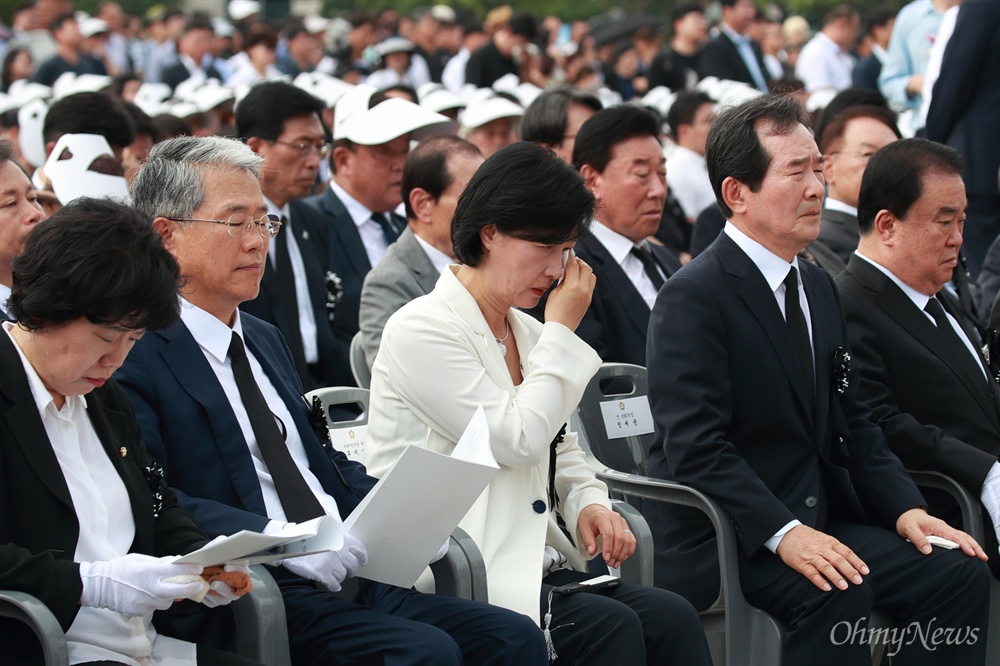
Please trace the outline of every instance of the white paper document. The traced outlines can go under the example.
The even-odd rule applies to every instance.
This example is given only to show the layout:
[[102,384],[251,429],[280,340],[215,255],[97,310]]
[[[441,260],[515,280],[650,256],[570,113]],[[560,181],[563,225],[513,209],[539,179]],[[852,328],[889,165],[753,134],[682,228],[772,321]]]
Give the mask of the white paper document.
[[221,565],[236,560],[248,560],[252,564],[284,559],[330,550],[339,550],[343,544],[343,526],[338,517],[325,515],[306,522],[291,525],[270,535],[244,530],[232,535],[218,537],[198,550],[175,559],[179,563],[190,563],[205,566]]
[[489,430],[483,408],[479,407],[450,457],[415,446],[409,447],[344,522],[344,528],[364,543],[368,553],[368,563],[359,569],[359,577],[406,588],[410,588],[499,470],[490,449]]

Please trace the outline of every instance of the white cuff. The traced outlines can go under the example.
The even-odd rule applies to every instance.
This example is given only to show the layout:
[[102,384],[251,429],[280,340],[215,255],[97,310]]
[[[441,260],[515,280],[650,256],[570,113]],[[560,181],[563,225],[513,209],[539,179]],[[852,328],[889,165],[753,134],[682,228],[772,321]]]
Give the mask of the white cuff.
[[765,545],[771,552],[776,553],[778,547],[784,535],[793,528],[801,524],[800,520],[794,519],[784,526],[769,539],[765,543]]
[[[996,462],[992,466],[984,482],[981,493],[981,500],[984,507],[991,519],[994,529],[997,534],[998,541],[1000,541],[1000,462]],[[1000,555],[997,553],[987,554],[991,556],[995,556]]]

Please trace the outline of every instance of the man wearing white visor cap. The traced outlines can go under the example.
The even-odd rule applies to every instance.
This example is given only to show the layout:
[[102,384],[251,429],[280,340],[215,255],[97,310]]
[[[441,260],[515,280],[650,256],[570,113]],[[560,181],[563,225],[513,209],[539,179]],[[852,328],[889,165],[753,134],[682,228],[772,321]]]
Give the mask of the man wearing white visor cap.
[[[402,202],[400,187],[403,167],[412,141],[437,132],[448,132],[451,126],[448,118],[401,99],[385,97],[370,86],[360,85],[345,94],[337,101],[334,112],[334,140],[330,163],[333,176],[329,187],[321,194],[304,201],[321,213],[322,223],[314,225],[317,245],[327,278],[329,316],[338,351],[344,356],[341,367],[348,368],[349,343],[359,329],[360,292],[365,275],[376,265],[407,224],[404,218],[394,212]],[[339,385],[354,386],[353,377],[345,376]]]

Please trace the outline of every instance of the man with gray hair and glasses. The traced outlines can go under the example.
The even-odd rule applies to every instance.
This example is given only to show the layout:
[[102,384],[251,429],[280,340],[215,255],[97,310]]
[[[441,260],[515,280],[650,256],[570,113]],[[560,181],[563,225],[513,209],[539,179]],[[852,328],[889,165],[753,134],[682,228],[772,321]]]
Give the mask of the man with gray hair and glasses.
[[[346,518],[376,482],[340,452],[327,455],[311,425],[291,353],[277,328],[237,309],[257,295],[270,239],[280,231],[280,222],[268,214],[259,183],[263,160],[246,145],[231,139],[182,137],[156,145],[131,185],[132,204],[148,217],[182,268],[181,321],[171,327],[151,332],[138,343],[118,375],[136,410],[148,448],[180,500],[210,537],[245,530],[267,533],[324,515]],[[485,604],[417,592],[361,579],[350,580],[367,560],[365,544],[346,531],[342,549],[289,559],[272,570],[284,598],[292,660],[295,664],[362,663],[451,664],[542,664],[547,657],[541,632],[527,617]]]

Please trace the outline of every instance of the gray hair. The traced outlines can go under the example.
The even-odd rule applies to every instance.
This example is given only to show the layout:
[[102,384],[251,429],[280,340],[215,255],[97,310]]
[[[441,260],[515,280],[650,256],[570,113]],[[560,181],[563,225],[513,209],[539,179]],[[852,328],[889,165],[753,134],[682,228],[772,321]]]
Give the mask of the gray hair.
[[132,205],[150,220],[157,217],[182,218],[191,217],[196,209],[200,207],[205,197],[202,178],[206,170],[214,168],[241,170],[248,172],[259,180],[264,160],[246,145],[238,140],[214,136],[206,137],[195,137],[183,136],[156,144],[130,186]]

